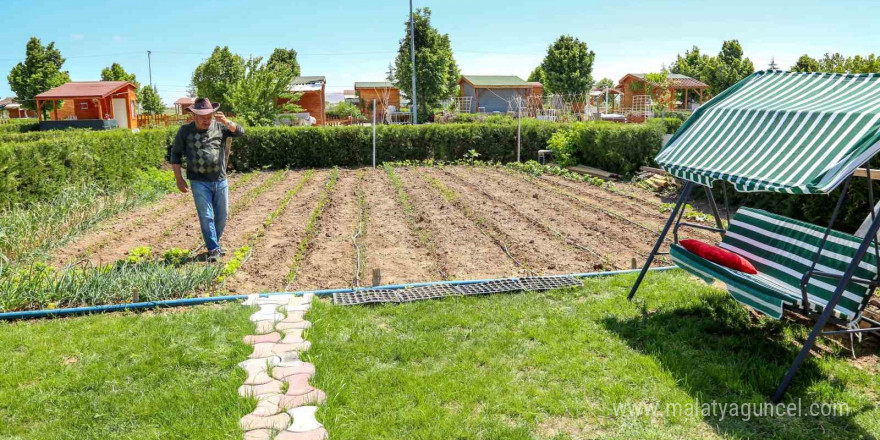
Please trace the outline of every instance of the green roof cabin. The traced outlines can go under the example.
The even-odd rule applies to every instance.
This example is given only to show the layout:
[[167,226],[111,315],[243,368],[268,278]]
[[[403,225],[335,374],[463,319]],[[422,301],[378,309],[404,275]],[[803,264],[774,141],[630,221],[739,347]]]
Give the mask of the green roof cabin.
[[525,99],[535,86],[516,76],[476,75],[463,75],[458,83],[460,88],[459,95],[462,99],[470,97],[470,112],[487,113],[500,112],[505,113],[511,109],[510,103],[518,97]]

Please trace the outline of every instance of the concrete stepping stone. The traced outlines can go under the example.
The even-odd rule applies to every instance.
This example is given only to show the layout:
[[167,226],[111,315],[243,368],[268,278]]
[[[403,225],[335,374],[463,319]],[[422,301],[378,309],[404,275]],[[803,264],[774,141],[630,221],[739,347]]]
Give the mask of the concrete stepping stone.
[[304,320],[305,311],[288,311],[286,317],[280,322],[300,322]]
[[288,414],[292,420],[287,428],[287,431],[297,433],[302,433],[323,428],[323,425],[316,420],[315,415],[318,408],[315,406],[301,406],[299,407],[288,410],[286,414]]
[[280,305],[287,305],[291,299],[295,297],[294,295],[271,295],[267,297],[263,297],[259,298],[255,301],[257,305],[265,305],[269,304]]
[[265,417],[251,414],[246,415],[240,419],[240,425],[243,430],[247,431],[263,429],[280,431],[288,428],[291,422],[291,417],[287,412]]
[[[259,399],[265,398],[267,395],[282,394],[283,382],[273,379],[270,382],[259,385],[243,385],[239,387],[238,392],[240,396],[248,398],[249,397],[253,397]],[[257,429],[256,427],[251,429]]]
[[287,363],[288,366],[277,366],[272,369],[272,377],[282,380],[289,376],[301,374],[312,375],[315,373],[315,368],[313,364],[301,361],[301,359]]
[[283,395],[280,401],[280,408],[290,409],[307,405],[322,405],[326,400],[326,395],[322,390],[315,389],[305,394],[292,396],[288,395]]
[[272,440],[272,437],[275,431],[270,429],[258,429],[245,432],[244,436],[244,440]]
[[284,321],[280,322],[275,325],[275,329],[282,332],[285,332],[296,329],[305,329],[311,327],[311,321],[300,320],[295,322],[288,322]]
[[251,315],[250,320],[254,322],[267,320],[274,321],[279,321],[285,318],[285,316],[277,311],[278,305],[274,304],[268,304],[264,305],[261,305],[259,311]]
[[[243,338],[245,344],[252,345],[263,343],[275,343],[281,341],[281,334],[277,332],[270,333],[259,335],[248,335]],[[286,340],[286,334],[285,337]]]
[[[310,341],[302,341],[300,342],[287,344],[283,343],[275,343],[271,350],[273,354],[279,354],[291,352],[302,352],[307,351],[310,347]],[[262,343],[257,345],[263,345]]]
[[305,432],[297,432],[285,431],[279,434],[275,438],[275,440],[324,440],[329,438],[327,431],[323,427],[321,428]]
[[260,385],[271,382],[273,379],[268,373],[269,367],[276,363],[280,362],[280,358],[270,358],[250,359],[239,363],[238,366],[244,369],[248,373],[248,377],[243,384],[247,385]]
[[304,329],[291,329],[282,333],[285,340],[286,338],[291,337],[301,340],[303,339],[303,335]]
[[281,412],[280,405],[283,395],[281,394],[272,394],[270,395],[266,395],[258,401],[258,403],[255,409],[251,414],[257,416],[268,417],[277,414]]
[[275,345],[276,346],[280,344],[269,342],[264,343],[253,344],[254,349],[253,353],[249,357],[250,359],[259,358],[263,358],[270,357],[277,354],[274,350]]
[[284,378],[284,380],[289,385],[285,395],[290,396],[298,396],[307,394],[317,389],[309,385],[309,378],[313,375],[309,374],[295,374]]
[[276,321],[272,320],[264,320],[255,322],[256,326],[255,330],[255,334],[259,335],[268,334],[275,331],[275,327]]
[[285,309],[288,313],[295,312],[303,312],[303,313],[309,310],[310,306],[310,304],[300,304],[296,305],[287,305]]

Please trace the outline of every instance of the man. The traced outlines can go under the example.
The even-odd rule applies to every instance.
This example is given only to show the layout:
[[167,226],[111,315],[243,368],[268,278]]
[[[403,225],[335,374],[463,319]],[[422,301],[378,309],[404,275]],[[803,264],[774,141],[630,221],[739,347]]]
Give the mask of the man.
[[208,253],[207,260],[211,262],[218,261],[223,251],[219,243],[226,223],[228,211],[228,187],[226,179],[227,160],[228,156],[227,137],[241,137],[244,133],[242,127],[227,119],[223,113],[217,111],[219,104],[210,102],[208,98],[198,98],[187,110],[193,114],[193,121],[180,127],[171,148],[170,157],[178,188],[182,193],[188,192],[188,186],[181,173],[181,164],[184,156],[187,163],[187,178],[190,182],[199,219],[201,231]]

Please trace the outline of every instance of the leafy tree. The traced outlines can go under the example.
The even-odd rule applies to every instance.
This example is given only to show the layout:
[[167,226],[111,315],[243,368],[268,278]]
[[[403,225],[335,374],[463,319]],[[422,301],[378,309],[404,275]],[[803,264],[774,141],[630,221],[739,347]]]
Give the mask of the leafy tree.
[[276,48],[270,56],[267,62],[267,65],[272,68],[282,68],[289,69],[294,77],[300,76],[301,72],[300,66],[297,60],[297,51],[293,49]]
[[154,87],[145,84],[138,92],[138,100],[144,113],[153,115],[157,114],[161,114],[165,112],[165,107],[161,100],[161,99]]
[[[709,66],[704,66],[704,75],[708,78],[709,93],[714,96],[754,72],[754,64],[747,58],[743,58],[743,51],[740,43],[736,40],[728,40],[723,43],[722,48],[718,55]],[[705,70],[709,70],[708,75]]]
[[245,76],[245,61],[241,56],[232,53],[228,47],[222,47],[216,46],[210,57],[197,67],[193,74],[192,83],[199,97],[206,97],[215,103],[223,100],[230,90],[230,88]]
[[587,44],[569,35],[561,35],[548,49],[547,55],[540,66],[546,77],[545,88],[555,94],[584,94],[589,92],[593,84],[593,80],[591,75],[595,53],[588,49]]
[[542,94],[545,95],[548,93],[546,85],[546,75],[541,66],[539,65],[531,72],[526,81],[533,82],[540,82],[542,85]]
[[669,65],[669,73],[681,74],[706,82],[707,78],[704,74],[704,69],[712,63],[712,57],[700,53],[700,49],[694,45],[691,51],[686,50],[684,56],[679,54],[674,62]]
[[[16,99],[27,109],[36,110],[35,96],[48,90],[66,83],[70,81],[69,72],[60,70],[65,60],[59,50],[55,48],[54,42],[50,42],[47,46],[43,46],[38,38],[33,37],[27,42],[25,60],[14,66],[7,77],[11,89],[16,95]],[[45,116],[55,106],[50,102],[46,102],[41,108]]]
[[128,81],[135,85],[136,88],[140,89],[140,84],[137,82],[135,74],[126,72],[124,68],[118,63],[113,62],[110,66],[106,67],[101,70],[101,81]]
[[601,89],[608,88],[612,88],[616,87],[614,81],[609,78],[603,78],[597,82],[595,86]]
[[[415,10],[414,16],[415,38],[415,55],[417,82],[416,87],[416,96],[418,103],[418,116],[420,121],[425,121],[433,108],[437,106],[439,101],[448,98],[456,93],[460,76],[460,72],[453,55],[448,34],[440,34],[438,30],[431,26],[431,10],[426,7]],[[407,96],[412,97],[412,71],[410,38],[411,34],[409,23],[407,20],[405,36],[401,40],[391,76],[395,85]]]
[[[304,110],[294,103],[301,98],[302,94],[292,94],[288,92],[289,86],[294,77],[291,70],[273,68],[262,62],[262,57],[251,57],[245,62],[244,71],[242,78],[230,85],[224,97],[235,114],[249,125],[272,125],[278,113],[285,112],[300,112]],[[290,98],[289,103],[279,107],[276,103],[276,98]]]
[[814,59],[805,54],[801,56],[791,70],[798,72],[819,72],[842,73],[851,73],[855,74],[864,73],[873,73],[880,72],[880,60],[873,54],[863,57],[859,55],[844,58],[841,54],[837,53],[831,54],[826,53],[821,59]]
[[338,119],[343,119],[350,116],[355,119],[365,119],[364,116],[358,107],[346,101],[340,101],[328,107],[326,114]]

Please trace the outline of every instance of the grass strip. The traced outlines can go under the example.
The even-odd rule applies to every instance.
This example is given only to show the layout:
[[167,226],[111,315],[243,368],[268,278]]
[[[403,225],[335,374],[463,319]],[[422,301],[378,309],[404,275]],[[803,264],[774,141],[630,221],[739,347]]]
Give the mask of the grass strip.
[[325,207],[329,203],[339,177],[339,168],[335,166],[314,208],[311,213],[302,238],[295,256],[285,279],[287,288],[295,282],[297,277],[301,262],[305,258],[309,245],[317,234],[320,227],[320,220]]

